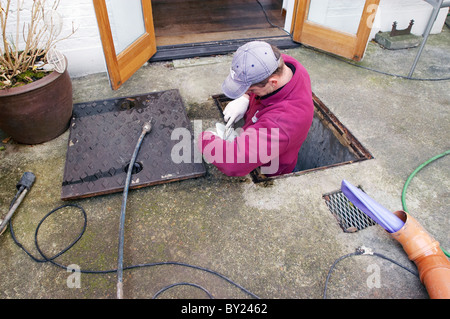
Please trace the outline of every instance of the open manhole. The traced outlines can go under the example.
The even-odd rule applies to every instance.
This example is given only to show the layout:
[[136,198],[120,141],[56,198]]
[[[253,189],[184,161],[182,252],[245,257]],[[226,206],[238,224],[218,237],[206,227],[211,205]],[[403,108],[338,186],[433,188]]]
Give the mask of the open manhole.
[[[323,103],[317,96],[313,94],[313,99],[315,111],[313,121],[307,137],[300,150],[296,170],[292,173],[271,177],[266,176],[262,174],[259,168],[254,170],[250,174],[255,183],[266,182],[274,179],[303,174],[314,171],[357,162],[374,158],[369,152],[352,134]],[[230,99],[223,94],[212,96],[222,113]]]
[[339,225],[344,230],[342,231],[350,233],[355,232],[376,224],[372,219],[359,209],[351,203],[341,190],[322,195],[330,211],[337,220]]
[[73,108],[73,115],[71,123],[62,187],[61,198],[65,200],[88,197],[123,191],[127,173],[131,159],[144,124],[150,121],[152,125],[151,131],[144,137],[132,171],[131,189],[197,177],[204,175],[206,170],[202,161],[194,158],[194,152],[188,155],[189,159],[181,161],[174,160],[173,151],[181,141],[179,131],[186,139],[187,149],[194,150],[194,144],[191,124],[187,116],[183,102],[178,90],[169,90],[130,97],[118,98],[75,104]]

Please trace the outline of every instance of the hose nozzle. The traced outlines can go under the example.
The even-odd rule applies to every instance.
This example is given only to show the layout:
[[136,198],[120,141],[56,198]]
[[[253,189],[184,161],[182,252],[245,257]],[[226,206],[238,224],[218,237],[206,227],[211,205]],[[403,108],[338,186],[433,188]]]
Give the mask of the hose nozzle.
[[150,121],[145,123],[143,127],[143,132],[147,133],[151,131],[152,127],[151,123],[151,119]]

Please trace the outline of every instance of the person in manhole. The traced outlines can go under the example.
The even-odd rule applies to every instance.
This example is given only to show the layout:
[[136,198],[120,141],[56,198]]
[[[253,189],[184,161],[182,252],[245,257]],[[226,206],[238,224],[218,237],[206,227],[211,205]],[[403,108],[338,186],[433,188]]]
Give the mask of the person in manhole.
[[[222,84],[223,93],[232,100],[223,111],[225,124],[217,123],[214,129],[207,130],[201,133],[197,144],[205,160],[214,165],[222,172],[229,176],[245,176],[257,167],[261,167],[261,173],[270,176],[285,174],[293,172],[297,163],[298,153],[306,137],[312,122],[314,110],[309,72],[293,57],[281,53],[279,49],[263,41],[253,41],[245,44],[236,51],[233,56],[230,73]],[[239,128],[233,128],[242,118],[244,122],[243,126]]]

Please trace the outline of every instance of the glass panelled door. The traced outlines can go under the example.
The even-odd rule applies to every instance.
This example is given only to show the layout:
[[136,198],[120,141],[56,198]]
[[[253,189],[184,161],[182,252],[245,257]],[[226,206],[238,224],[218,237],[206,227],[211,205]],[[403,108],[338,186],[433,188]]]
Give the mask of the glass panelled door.
[[144,20],[142,4],[140,1],[106,0],[106,5],[116,54],[123,52],[123,51],[146,32]]
[[335,30],[356,35],[360,22],[366,0],[346,0],[342,1],[324,0],[311,0],[310,3],[307,20]]
[[156,45],[151,4],[151,0],[93,0],[95,9],[106,62],[111,85],[114,90],[118,89],[124,82],[128,79],[147,61],[156,53]]
[[380,0],[306,0],[302,1],[298,1],[293,34],[293,40],[308,45],[351,59],[358,61],[362,59],[367,43],[378,6]]

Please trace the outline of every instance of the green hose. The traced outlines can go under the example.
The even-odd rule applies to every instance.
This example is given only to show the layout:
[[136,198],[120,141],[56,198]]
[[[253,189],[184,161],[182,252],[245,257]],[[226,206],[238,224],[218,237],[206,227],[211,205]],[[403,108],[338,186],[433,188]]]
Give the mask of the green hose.
[[[413,173],[409,176],[404,185],[402,193],[402,196],[401,201],[402,199],[403,210],[408,213],[409,213],[406,205],[405,198],[407,189],[412,179],[419,171],[432,162],[440,158],[449,154],[450,154],[450,150],[435,156],[431,158],[425,162],[415,169]],[[441,247],[442,250],[447,257],[450,257],[450,255],[446,250]]]

